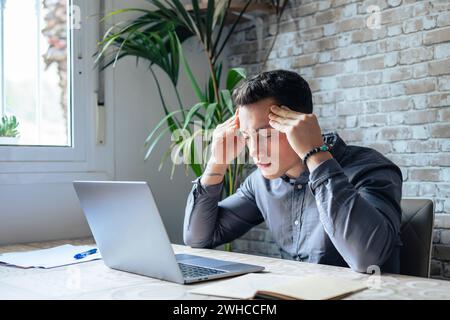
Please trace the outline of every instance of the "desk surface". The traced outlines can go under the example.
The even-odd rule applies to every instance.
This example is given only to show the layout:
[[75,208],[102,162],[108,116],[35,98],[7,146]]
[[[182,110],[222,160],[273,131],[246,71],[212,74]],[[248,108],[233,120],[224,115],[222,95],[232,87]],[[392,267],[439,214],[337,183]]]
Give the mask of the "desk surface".
[[[98,260],[89,262],[52,269],[23,269],[11,267],[0,266],[0,299],[193,299],[215,299],[214,297],[202,296],[188,293],[190,289],[207,284],[208,282],[186,286],[110,269],[105,266],[102,260]],[[239,262],[255,264],[265,266],[267,271],[272,273],[301,276],[324,274],[349,279],[358,279],[367,282],[370,289],[351,295],[345,299],[450,299],[450,281],[386,274],[379,276],[360,274],[345,268],[297,262],[278,259],[205,249],[195,249],[178,245],[173,245],[175,253],[187,253]],[[93,244],[92,238],[78,240],[59,241],[0,247],[0,253],[23,251],[47,248],[69,243],[76,245],[87,244]]]

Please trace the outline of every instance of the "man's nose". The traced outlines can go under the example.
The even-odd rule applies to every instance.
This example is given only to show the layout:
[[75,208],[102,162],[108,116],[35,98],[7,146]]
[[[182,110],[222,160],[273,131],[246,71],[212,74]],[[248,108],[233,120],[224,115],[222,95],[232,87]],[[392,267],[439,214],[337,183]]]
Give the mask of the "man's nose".
[[258,145],[256,137],[250,137],[248,140],[247,147],[248,145],[249,153],[250,157],[255,158],[257,158],[258,152]]
[[262,159],[267,159],[268,157],[268,149],[267,142],[263,141],[263,139],[259,139],[257,136],[253,138],[249,138],[248,142],[249,156],[253,158],[258,160],[259,161]]

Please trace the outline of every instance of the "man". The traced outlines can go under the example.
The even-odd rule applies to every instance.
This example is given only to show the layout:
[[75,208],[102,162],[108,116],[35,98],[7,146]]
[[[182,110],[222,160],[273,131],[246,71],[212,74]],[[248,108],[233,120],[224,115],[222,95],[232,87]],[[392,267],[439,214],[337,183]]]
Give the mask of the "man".
[[[283,70],[278,70],[263,73],[245,81],[235,90],[234,97],[238,110],[234,117],[217,127],[213,135],[211,158],[202,177],[196,180],[188,199],[184,224],[184,242],[193,247],[214,247],[240,237],[254,226],[265,221],[279,248],[282,258],[338,266],[350,266],[354,271],[367,272],[370,266],[379,266],[383,272],[398,273],[400,268],[399,255],[401,243],[400,238],[402,174],[398,167],[378,152],[369,148],[346,145],[336,133],[322,134],[316,117],[313,113],[312,95],[308,83],[296,73]],[[220,202],[222,184],[227,164],[240,154],[246,143],[258,169],[247,177],[235,194]],[[277,135],[277,146],[272,142],[272,135]]]

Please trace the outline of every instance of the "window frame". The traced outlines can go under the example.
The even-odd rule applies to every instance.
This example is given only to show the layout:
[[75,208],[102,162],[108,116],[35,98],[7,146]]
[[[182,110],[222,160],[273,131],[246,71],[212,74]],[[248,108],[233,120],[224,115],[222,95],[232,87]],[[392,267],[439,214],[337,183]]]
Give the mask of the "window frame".
[[[71,75],[69,82],[70,97],[71,101],[70,105],[72,138],[71,146],[0,146],[0,184],[11,183],[58,182],[69,181],[80,178],[94,178],[111,179],[114,175],[112,127],[113,121],[112,112],[107,112],[105,118],[99,119],[99,115],[96,94],[98,87],[98,68],[94,68],[94,59],[93,54],[97,50],[96,46],[100,35],[99,30],[100,21],[99,14],[101,0],[70,0],[71,8],[76,5],[80,14],[80,28],[72,28],[71,35]],[[106,76],[105,87],[113,87],[112,74],[109,70],[105,70]],[[96,138],[99,128],[104,129],[105,142],[99,143]],[[111,98],[107,96],[104,108],[112,104]],[[73,21],[74,9],[68,19],[70,26]]]

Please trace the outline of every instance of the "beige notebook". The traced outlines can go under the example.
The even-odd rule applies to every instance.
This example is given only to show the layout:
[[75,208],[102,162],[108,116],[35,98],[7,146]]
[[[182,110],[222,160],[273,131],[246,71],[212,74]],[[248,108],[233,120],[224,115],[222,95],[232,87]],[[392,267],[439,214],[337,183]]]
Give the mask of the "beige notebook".
[[314,276],[300,277],[276,275],[276,274],[259,273],[257,274],[249,274],[227,280],[212,283],[190,290],[190,293],[230,298],[243,299],[263,298],[272,299],[289,299],[312,300],[337,299],[347,295],[367,288],[363,281],[357,281],[327,276]]

